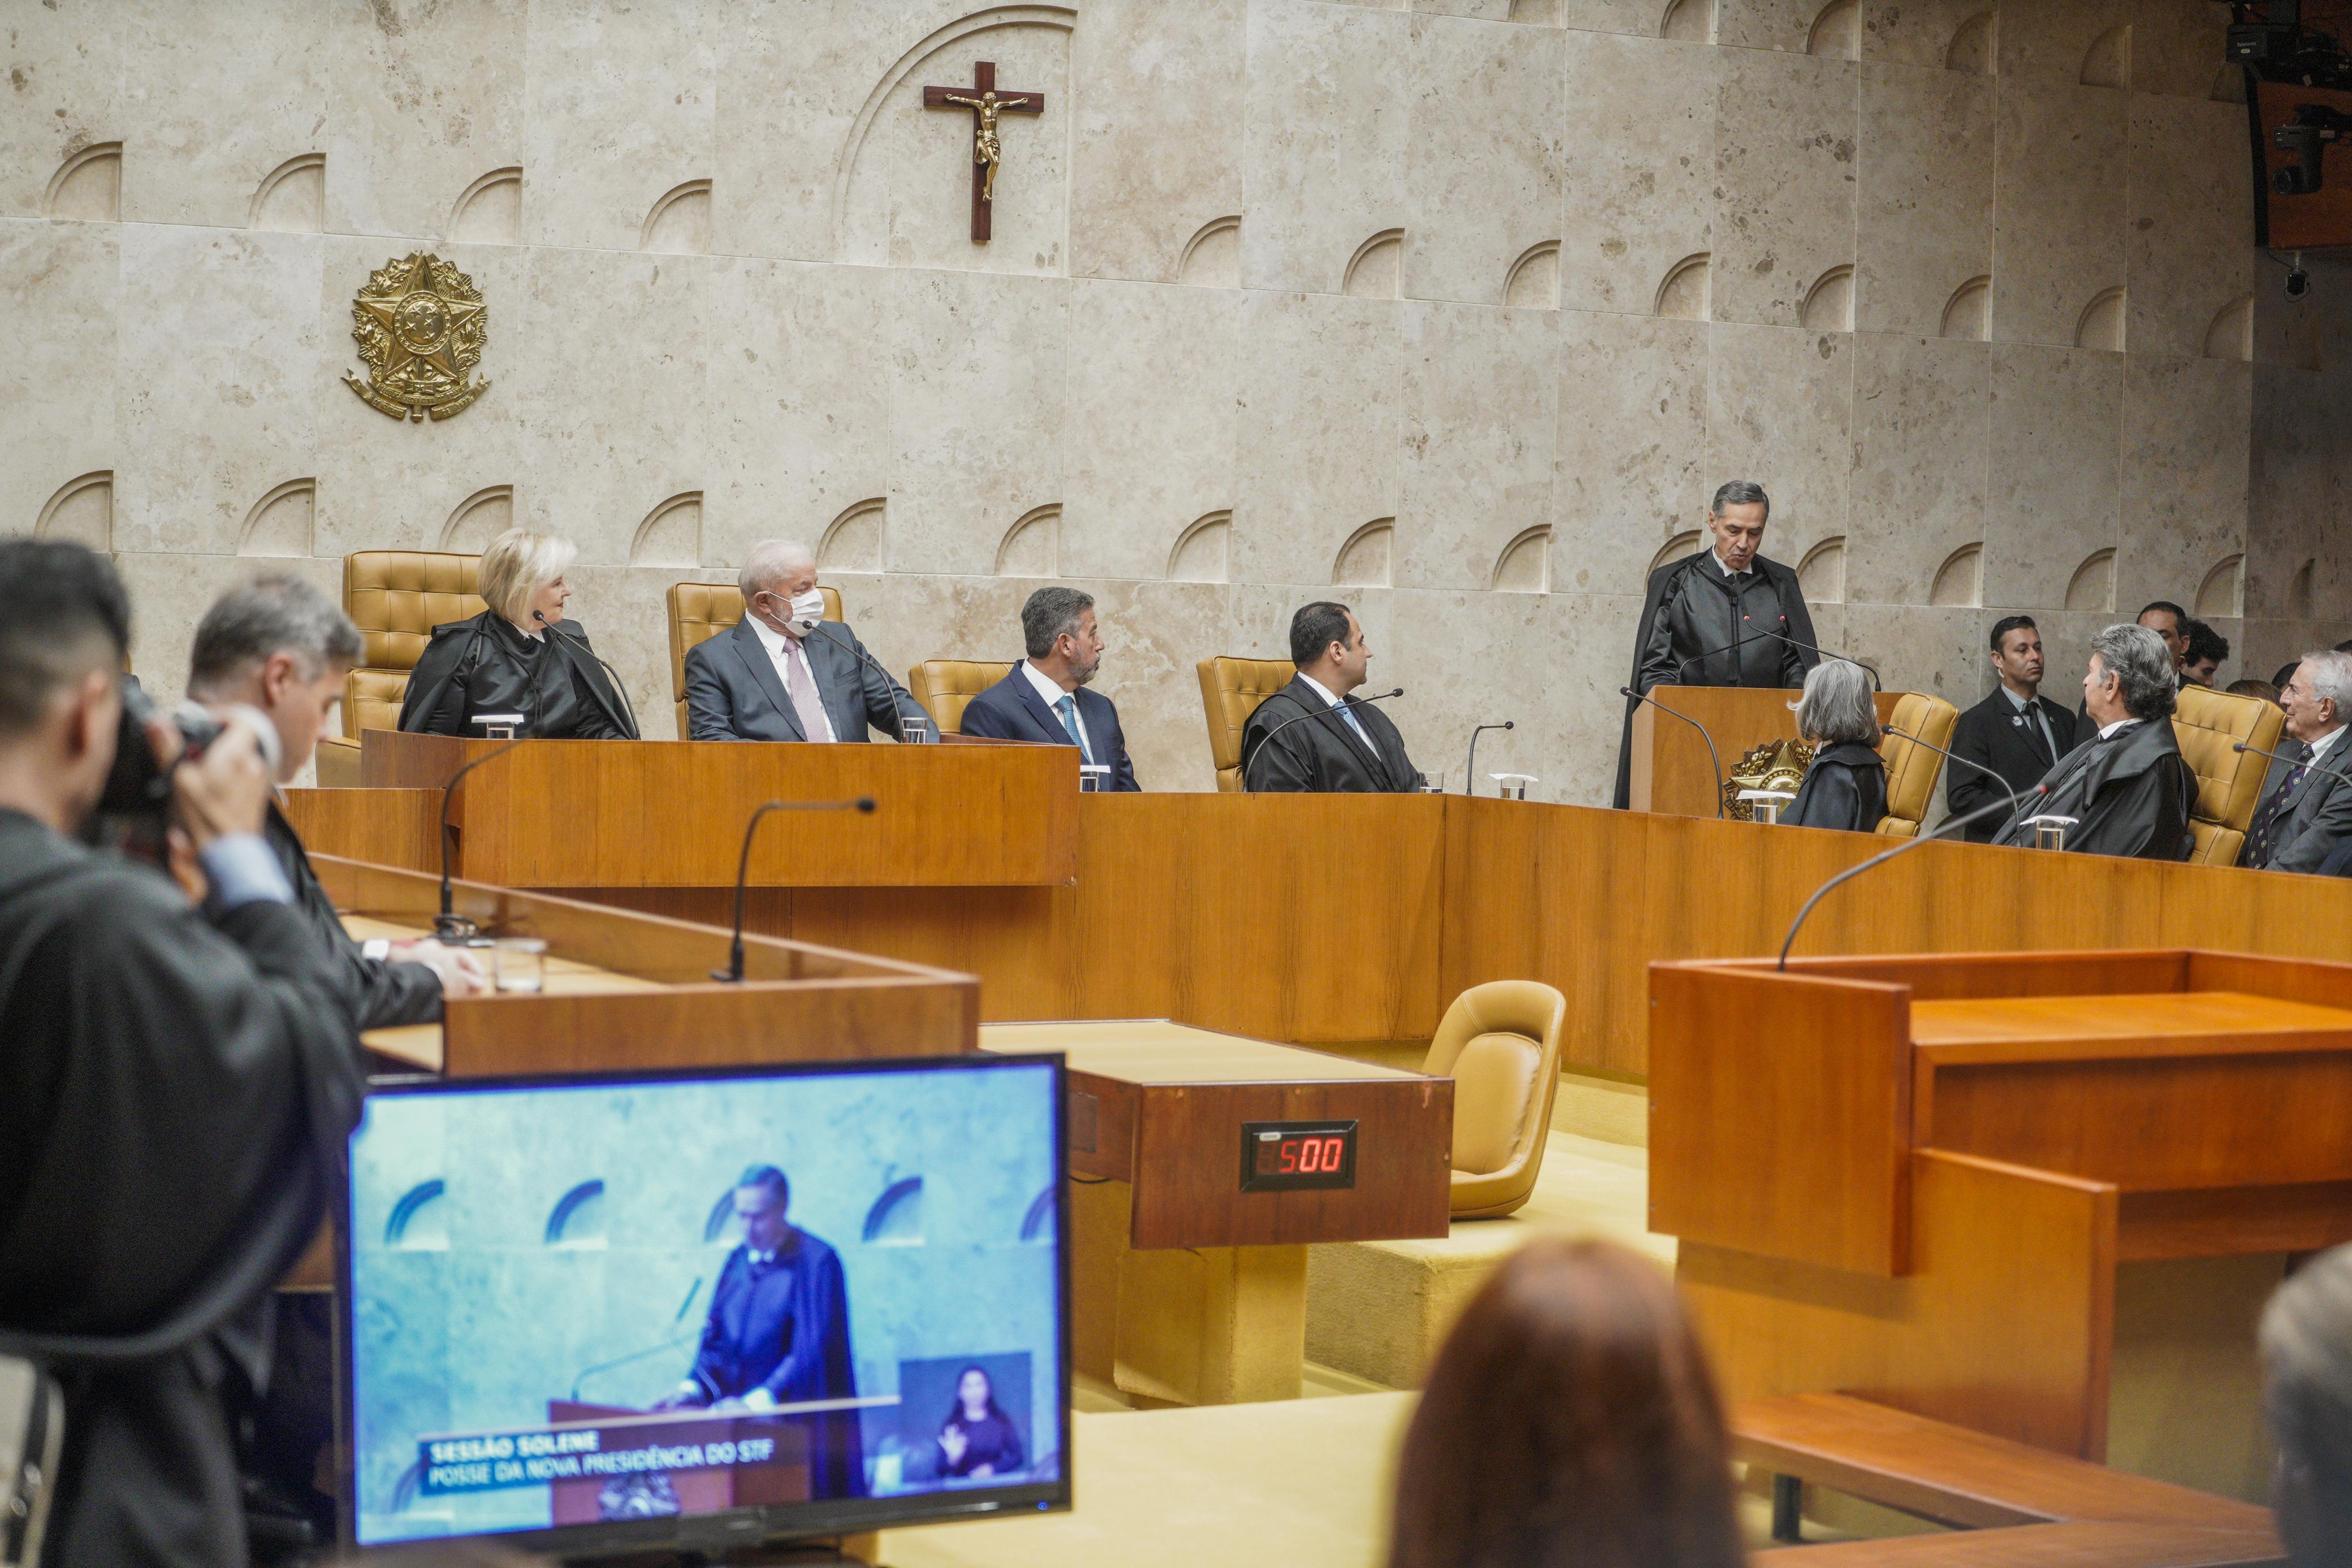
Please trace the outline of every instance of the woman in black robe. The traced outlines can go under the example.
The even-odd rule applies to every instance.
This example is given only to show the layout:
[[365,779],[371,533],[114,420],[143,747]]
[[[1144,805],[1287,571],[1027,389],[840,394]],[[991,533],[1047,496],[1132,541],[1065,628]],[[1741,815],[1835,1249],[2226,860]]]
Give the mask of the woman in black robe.
[[1802,695],[1795,705],[1799,734],[1819,747],[1798,793],[1780,818],[1782,824],[1873,832],[1885,813],[1887,794],[1885,768],[1876,747],[1880,738],[1869,675],[1858,664],[1831,657],[1807,674]]
[[1006,1476],[1020,1471],[1025,1465],[1025,1454],[1018,1428],[994,1400],[990,1375],[981,1367],[972,1364],[959,1374],[956,1402],[941,1427],[938,1440],[943,1460],[942,1473],[949,1477],[972,1479]]
[[495,713],[523,715],[517,734],[542,739],[639,738],[637,727],[625,700],[577,624],[562,619],[570,591],[563,573],[577,551],[567,540],[516,529],[495,539],[481,558],[477,590],[490,608],[476,617],[438,626],[410,676],[398,727],[404,731],[458,736],[478,734],[476,716]]

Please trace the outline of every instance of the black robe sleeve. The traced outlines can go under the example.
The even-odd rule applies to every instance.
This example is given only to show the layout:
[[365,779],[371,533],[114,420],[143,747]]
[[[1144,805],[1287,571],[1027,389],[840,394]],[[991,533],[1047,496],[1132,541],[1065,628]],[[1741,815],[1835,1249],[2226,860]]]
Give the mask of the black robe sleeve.
[[[1307,711],[1279,694],[1260,704],[1244,727],[1244,789],[1251,792],[1308,792],[1316,790],[1311,742],[1297,733],[1314,727],[1314,719],[1302,724],[1286,724]],[[1274,729],[1287,725],[1278,735]]]
[[[1659,680],[1673,680],[1672,674],[1645,679],[1645,672],[1656,667],[1654,645],[1661,636],[1665,640],[1667,666],[1671,670],[1671,634],[1662,612],[1670,584],[1678,583],[1677,570],[1684,563],[1677,561],[1653,570],[1645,585],[1644,601],[1637,626],[1630,685],[1634,692],[1645,693]],[[1622,728],[1620,758],[1612,801],[1613,809],[1629,809],[1630,798],[1631,729],[1639,699],[1627,698]]]
[[588,739],[639,739],[634,717],[614,680],[595,655],[583,630],[571,621],[559,622],[549,637],[566,663],[581,699],[572,732],[563,738]]
[[469,734],[465,674],[477,643],[487,633],[484,617],[439,626],[411,672],[397,727],[404,732],[459,736]]
[[1773,574],[1783,614],[1787,617],[1789,643],[1782,643],[1781,685],[1791,689],[1801,688],[1806,674],[1821,662],[1821,655],[1813,651],[1820,643],[1795,572],[1780,569]]
[[1862,793],[1857,785],[1853,769],[1834,762],[1820,762],[1811,768],[1780,821],[1784,825],[1861,831],[1858,821],[1863,810]]
[[357,1030],[435,1022],[443,1017],[440,977],[427,966],[370,958],[350,936],[318,879],[298,835],[274,805],[265,823],[265,837],[297,894],[297,904],[322,944],[333,956],[336,976],[352,1007]]
[[2066,849],[2076,852],[2174,861],[2185,858],[2183,843],[2187,827],[2180,765],[2177,758],[2160,760],[2130,778],[2109,781],[2083,810],[2081,821],[2069,831]]

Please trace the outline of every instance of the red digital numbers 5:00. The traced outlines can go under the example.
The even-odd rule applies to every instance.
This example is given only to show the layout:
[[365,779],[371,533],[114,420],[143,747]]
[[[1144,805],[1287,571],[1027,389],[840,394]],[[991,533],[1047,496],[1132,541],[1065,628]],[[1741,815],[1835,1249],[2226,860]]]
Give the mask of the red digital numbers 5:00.
[[1354,1187],[1357,1125],[1353,1121],[1319,1122],[1251,1122],[1243,1124],[1241,1187],[1244,1192],[1307,1188],[1343,1189]]
[[1311,1174],[1327,1171],[1336,1174],[1340,1169],[1346,1139],[1337,1136],[1286,1138],[1275,1143],[1260,1145],[1258,1168],[1261,1174]]

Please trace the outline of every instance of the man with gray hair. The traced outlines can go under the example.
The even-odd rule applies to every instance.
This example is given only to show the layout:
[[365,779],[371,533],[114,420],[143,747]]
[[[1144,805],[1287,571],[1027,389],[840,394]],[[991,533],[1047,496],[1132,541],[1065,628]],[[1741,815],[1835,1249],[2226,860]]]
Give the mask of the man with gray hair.
[[[1632,691],[1645,694],[1657,685],[1798,688],[1820,658],[1816,635],[1794,570],[1759,553],[1771,507],[1761,485],[1736,479],[1717,488],[1706,517],[1708,548],[1651,572],[1636,638]],[[1613,805],[1622,810],[1630,804],[1632,725],[1639,698],[1628,698]]]
[[2352,785],[2338,777],[2346,768],[2347,748],[2338,743],[2352,715],[2352,654],[2325,651],[2305,653],[2280,696],[2288,738],[2272,761],[2239,863],[2246,868],[2318,873],[2336,849],[2352,839]]
[[[188,698],[206,707],[235,710],[277,737],[275,784],[288,784],[310,764],[320,736],[340,701],[346,674],[362,658],[363,644],[358,629],[326,594],[301,578],[269,575],[232,590],[214,604],[199,623],[192,648]],[[432,940],[355,943],[318,881],[300,840],[273,797],[267,810],[262,835],[294,890],[296,904],[333,957],[362,1030],[439,1021],[445,995],[465,996],[487,988],[487,976],[473,955]]]
[[827,743],[868,741],[870,726],[902,742],[921,738],[929,719],[909,694],[887,674],[845,623],[826,623],[814,552],[793,540],[768,539],[752,546],[738,576],[746,614],[733,628],[690,649],[685,662],[689,739]]
[[1995,844],[2025,845],[2036,841],[2035,816],[2071,818],[2063,847],[2070,852],[2171,861],[2185,860],[2194,845],[2189,821],[2198,785],[2180,752],[2170,719],[2176,706],[2176,671],[2171,653],[2158,632],[2139,625],[2113,625],[2095,634],[2083,686],[2085,715],[2095,734],[2058,760],[1993,839]]
[[1091,594],[1055,584],[1035,591],[1024,604],[1022,615],[1026,656],[1002,681],[973,698],[963,712],[961,729],[966,735],[1079,747],[1085,772],[1086,789],[1130,792],[1140,790],[1113,703],[1101,694],[1086,688],[1098,672],[1105,646]]

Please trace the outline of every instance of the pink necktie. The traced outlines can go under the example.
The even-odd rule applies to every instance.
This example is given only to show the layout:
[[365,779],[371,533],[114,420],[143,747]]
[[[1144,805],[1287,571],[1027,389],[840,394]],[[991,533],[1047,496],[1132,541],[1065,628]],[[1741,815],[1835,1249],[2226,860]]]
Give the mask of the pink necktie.
[[786,647],[787,689],[807,741],[821,742],[830,738],[829,727],[803,648],[794,642]]

